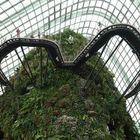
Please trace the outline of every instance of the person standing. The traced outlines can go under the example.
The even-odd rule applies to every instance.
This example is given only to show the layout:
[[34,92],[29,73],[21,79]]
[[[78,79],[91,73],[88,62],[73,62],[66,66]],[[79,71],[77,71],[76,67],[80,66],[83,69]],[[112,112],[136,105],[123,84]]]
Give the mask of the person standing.
[[18,27],[16,31],[17,35],[17,38],[20,38],[20,31]]

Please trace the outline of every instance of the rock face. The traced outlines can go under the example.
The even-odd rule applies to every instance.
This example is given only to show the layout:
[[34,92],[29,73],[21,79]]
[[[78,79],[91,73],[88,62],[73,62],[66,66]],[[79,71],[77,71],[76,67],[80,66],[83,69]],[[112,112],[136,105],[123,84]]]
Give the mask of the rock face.
[[89,116],[93,116],[97,114],[96,113],[95,111],[87,111],[87,113]]
[[94,102],[93,104],[92,100],[88,99],[84,101],[85,105],[85,107],[87,110],[88,111],[93,111],[94,109]]
[[68,130],[72,132],[76,130],[77,126],[77,122],[78,122],[77,118],[70,116],[64,115],[60,117],[59,117],[56,122],[56,132],[59,133],[60,133],[60,132],[62,128],[62,126],[66,127]]

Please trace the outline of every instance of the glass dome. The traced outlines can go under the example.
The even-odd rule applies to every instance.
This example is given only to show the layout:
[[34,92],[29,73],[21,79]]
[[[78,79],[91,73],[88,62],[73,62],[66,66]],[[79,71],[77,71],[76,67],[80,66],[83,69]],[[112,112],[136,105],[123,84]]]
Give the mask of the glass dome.
[[[65,28],[69,28],[75,31],[75,32],[83,34],[84,36],[88,38],[89,42],[83,46],[81,46],[79,52],[74,52],[73,57],[69,58],[64,54],[63,55],[65,61],[73,61],[76,56],[87,46],[90,41],[92,41],[97,34],[102,30],[109,26],[116,24],[127,24],[132,26],[136,28],[139,33],[140,31],[140,0],[13,0],[1,0],[0,3],[0,43],[3,44],[6,40],[19,37],[24,38],[42,38],[47,35],[50,36],[57,33],[61,33]],[[102,57],[106,65],[109,69],[115,76],[114,78],[115,84],[119,91],[124,95],[127,93],[135,92],[134,96],[126,96],[127,100],[127,108],[133,119],[135,120],[138,127],[140,130],[140,95],[138,94],[140,89],[140,57],[134,51],[131,47],[131,44],[125,40],[124,40],[118,35],[114,35],[108,42],[104,51],[103,52],[101,48],[98,52],[102,53]],[[14,74],[15,70],[22,64],[19,58],[23,59],[24,55],[32,49],[24,46],[24,48],[18,48],[14,51],[10,52],[1,62],[1,70],[8,80],[10,76]],[[60,42],[56,42],[61,46],[61,36],[60,38]],[[119,46],[113,54],[114,49],[119,45]],[[2,93],[3,87],[1,84],[1,95]],[[74,38],[70,37],[70,41]]]

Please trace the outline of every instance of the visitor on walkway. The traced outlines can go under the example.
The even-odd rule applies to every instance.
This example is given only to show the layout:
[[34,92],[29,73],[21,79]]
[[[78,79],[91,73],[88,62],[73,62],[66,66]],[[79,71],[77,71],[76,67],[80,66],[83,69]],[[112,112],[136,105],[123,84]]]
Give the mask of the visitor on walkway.
[[17,38],[20,38],[20,31],[18,27],[16,31],[17,35]]

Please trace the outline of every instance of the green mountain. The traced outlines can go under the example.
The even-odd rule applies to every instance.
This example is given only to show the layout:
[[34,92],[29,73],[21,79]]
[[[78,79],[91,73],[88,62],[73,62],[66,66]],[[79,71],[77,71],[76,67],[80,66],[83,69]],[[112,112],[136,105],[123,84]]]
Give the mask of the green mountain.
[[[14,90],[12,90],[7,86],[4,93],[0,98],[0,127],[4,134],[7,140],[138,140],[140,137],[134,123],[126,110],[125,99],[122,99],[118,104],[117,101],[121,95],[114,84],[113,75],[106,66],[99,74],[98,72],[104,63],[101,58],[96,68],[94,66],[99,57],[99,52],[90,58],[87,62],[76,69],[61,69],[54,66],[45,49],[34,48],[28,53],[23,61],[24,67],[20,66],[15,72],[14,76],[10,77],[10,82],[12,83]],[[65,29],[61,34],[52,35],[51,38],[59,41],[61,36],[61,46],[62,52],[68,56],[72,55],[73,51],[77,51],[79,47],[86,43],[87,39],[83,36],[69,29]],[[93,73],[89,79],[89,85],[83,88],[88,78],[88,76],[92,69]],[[31,71],[30,78],[26,71]],[[42,56],[42,63],[40,63],[40,56]]]

